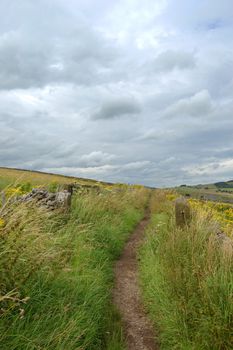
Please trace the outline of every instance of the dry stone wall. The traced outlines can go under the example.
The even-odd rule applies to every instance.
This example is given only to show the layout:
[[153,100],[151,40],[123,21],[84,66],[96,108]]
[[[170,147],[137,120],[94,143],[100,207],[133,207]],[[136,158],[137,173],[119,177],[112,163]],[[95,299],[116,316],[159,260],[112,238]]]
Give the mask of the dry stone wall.
[[41,206],[42,206],[50,210],[52,210],[60,208],[68,209],[70,207],[71,203],[71,193],[67,190],[60,191],[55,193],[50,192],[45,189],[38,188],[34,188],[31,192],[27,194],[20,197],[19,201],[23,202],[27,202],[34,201]]

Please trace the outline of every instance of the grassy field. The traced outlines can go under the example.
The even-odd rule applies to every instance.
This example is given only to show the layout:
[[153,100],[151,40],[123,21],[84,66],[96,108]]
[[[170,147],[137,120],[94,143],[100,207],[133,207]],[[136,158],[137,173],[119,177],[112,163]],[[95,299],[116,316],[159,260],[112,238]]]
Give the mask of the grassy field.
[[140,251],[140,273],[141,287],[148,310],[158,332],[161,345],[161,349],[198,350],[228,350],[233,348],[233,250],[230,244],[220,244],[216,237],[216,222],[210,210],[197,205],[193,211],[193,217],[190,226],[182,229],[176,227],[174,217],[174,205],[164,191],[157,191],[153,198],[151,223],[148,229],[145,243]]
[[[117,186],[109,190],[98,193],[91,190],[82,194],[73,195],[71,212],[67,213],[57,211],[51,212],[33,205],[24,203],[19,204],[9,203],[1,214],[0,227],[0,262],[1,266],[0,275],[0,338],[1,350],[36,350],[40,349],[53,350],[75,349],[102,350],[124,350],[119,317],[111,305],[111,290],[113,282],[113,263],[120,253],[129,234],[142,216],[149,191],[141,187]],[[46,181],[54,181],[54,176],[40,174],[34,178],[34,173],[27,173],[25,180],[35,183],[47,184]]]
[[30,183],[31,187],[36,186],[41,186],[46,187],[50,185],[50,184],[55,185],[60,185],[69,183],[86,184],[93,185],[97,184],[101,185],[101,184],[105,185],[105,183],[96,181],[91,179],[86,179],[68,176],[59,175],[55,174],[51,174],[40,172],[23,170],[17,169],[13,169],[0,167],[0,191],[8,186],[16,186],[19,184],[26,184]]

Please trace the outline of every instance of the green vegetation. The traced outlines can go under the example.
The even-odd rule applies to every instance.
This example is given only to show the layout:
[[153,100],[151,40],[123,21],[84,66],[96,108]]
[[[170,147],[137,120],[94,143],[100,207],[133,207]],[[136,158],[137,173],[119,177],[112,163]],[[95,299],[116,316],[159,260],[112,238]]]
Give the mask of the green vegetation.
[[107,184],[102,182],[98,182],[94,180],[60,175],[44,173],[43,172],[31,171],[15,169],[0,167],[0,190],[12,185],[16,186],[22,184],[26,184],[24,183],[30,184],[31,187],[40,186],[45,187],[52,186],[55,190],[57,185],[61,185],[69,183],[74,183],[92,185],[97,185],[95,184],[106,186]]
[[[0,168],[0,188],[4,189],[4,206],[0,207],[0,334],[1,350],[125,350],[120,317],[111,302],[111,292],[113,284],[113,264],[119,256],[130,232],[142,217],[150,190],[140,186],[115,185],[102,183],[89,180]],[[152,215],[145,241],[139,252],[140,260],[140,278],[145,304],[154,323],[161,343],[161,349],[198,350],[227,350],[233,348],[233,250],[232,245],[221,243],[216,237],[217,221],[228,236],[232,234],[233,210],[230,204],[216,203],[189,199],[193,214],[191,224],[182,229],[176,227],[174,215],[174,201],[178,193],[156,190],[152,195],[151,207]],[[65,212],[60,209],[50,211],[30,202],[17,202],[10,199],[28,192],[35,186],[45,187],[51,192],[56,192],[62,185],[73,182],[84,186],[77,186],[76,191],[72,197],[72,206],[70,212]],[[191,189],[192,197],[196,193],[217,193],[211,186],[204,188],[200,185],[195,188],[186,186],[180,187],[180,194]]]
[[231,179],[230,181],[224,182],[218,182],[214,184],[216,187],[221,189],[225,188],[232,189],[233,187],[233,182]]
[[112,269],[114,261],[119,255],[128,236],[142,215],[148,191],[141,187],[117,186],[111,190],[98,193],[91,191],[73,196],[71,213],[65,213],[57,211],[52,213],[31,204],[8,204],[1,215],[0,228],[0,291],[1,314],[0,319],[0,336],[1,350],[33,350],[44,349],[48,350],[81,349],[96,350],[100,349],[119,350],[124,348],[119,317],[111,305],[111,290],[113,282],[113,273]]
[[144,299],[152,319],[158,331],[162,349],[197,350],[203,349],[220,350],[233,349],[233,253],[231,244],[220,244],[216,237],[216,223],[211,218],[208,212],[201,208],[194,211],[191,226],[180,230],[175,226],[174,217],[174,206],[172,201],[168,201],[164,192],[158,190],[152,201],[152,220],[147,232],[147,238],[140,252],[140,276]]

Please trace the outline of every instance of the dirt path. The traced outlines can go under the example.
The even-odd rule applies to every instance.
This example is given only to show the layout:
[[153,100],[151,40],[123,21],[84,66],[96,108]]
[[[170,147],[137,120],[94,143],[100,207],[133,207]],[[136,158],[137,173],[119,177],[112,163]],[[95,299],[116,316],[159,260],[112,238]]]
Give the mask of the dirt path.
[[141,301],[138,279],[138,273],[137,250],[143,239],[145,229],[149,221],[150,215],[149,209],[147,209],[144,218],[138,225],[126,245],[122,255],[116,264],[115,269],[115,287],[113,293],[113,300],[122,317],[125,337],[128,350],[158,350],[159,348],[155,340],[155,335],[150,322],[146,314]]

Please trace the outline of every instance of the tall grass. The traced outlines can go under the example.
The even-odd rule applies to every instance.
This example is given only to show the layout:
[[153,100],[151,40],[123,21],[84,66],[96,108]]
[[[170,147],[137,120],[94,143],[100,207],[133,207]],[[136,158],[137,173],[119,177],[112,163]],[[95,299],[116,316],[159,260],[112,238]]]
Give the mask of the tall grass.
[[214,350],[233,349],[233,256],[232,247],[228,244],[221,244],[216,237],[216,223],[212,221],[208,211],[198,210],[194,213],[191,225],[183,229],[176,228],[174,221],[174,211],[173,204],[167,201],[164,193],[158,192],[153,201],[152,219],[145,243],[140,252],[140,270],[141,284],[145,301],[151,317],[158,331],[162,349],[196,350],[205,349]]
[[24,204],[8,207],[8,212],[4,217],[5,224],[0,229],[0,290],[1,315],[0,322],[0,338],[1,350],[32,350],[36,349],[67,350],[81,349],[96,350],[100,349],[119,350],[124,348],[121,335],[121,329],[118,316],[111,306],[111,289],[113,281],[113,275],[112,268],[114,260],[120,253],[124,243],[136,223],[140,220],[147,195],[144,189],[126,190],[99,194],[91,193],[74,196],[70,213],[66,214],[57,212],[52,214],[31,205]]

